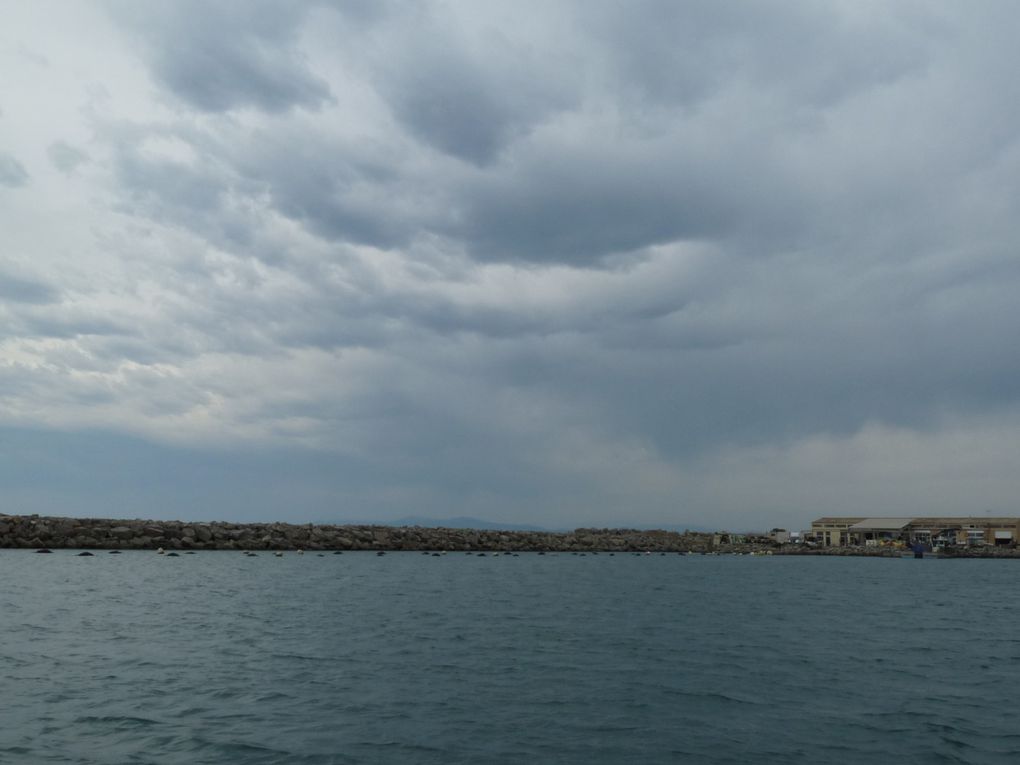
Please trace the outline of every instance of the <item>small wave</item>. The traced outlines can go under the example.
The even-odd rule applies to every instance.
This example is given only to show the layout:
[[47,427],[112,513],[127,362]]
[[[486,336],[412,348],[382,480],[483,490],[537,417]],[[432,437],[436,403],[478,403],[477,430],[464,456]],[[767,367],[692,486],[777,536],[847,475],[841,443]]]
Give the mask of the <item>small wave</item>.
[[210,712],[209,707],[187,707],[175,713],[174,717],[182,718],[200,716],[204,716]]
[[234,699],[241,695],[237,690],[226,688],[221,688],[212,692],[209,696],[214,699],[220,700],[225,699],[227,700]]
[[90,716],[77,717],[74,721],[77,724],[90,725],[102,725],[111,727],[117,729],[124,729],[141,728],[162,725],[160,721],[149,718],[130,716],[117,716],[113,715],[101,716]]
[[271,659],[292,660],[311,662],[321,662],[325,660],[319,656],[314,656],[295,653],[275,653],[270,655]]
[[273,691],[258,696],[254,699],[258,703],[264,703],[278,701],[294,700],[295,696],[278,691]]
[[761,706],[766,704],[761,700],[738,696],[719,691],[688,691],[677,689],[664,688],[662,691],[665,695],[672,696],[677,696],[697,700],[714,700],[736,704],[754,706]]
[[924,724],[925,729],[930,732],[943,735],[966,734],[973,733],[971,731],[958,727],[948,723],[941,723],[929,721]]

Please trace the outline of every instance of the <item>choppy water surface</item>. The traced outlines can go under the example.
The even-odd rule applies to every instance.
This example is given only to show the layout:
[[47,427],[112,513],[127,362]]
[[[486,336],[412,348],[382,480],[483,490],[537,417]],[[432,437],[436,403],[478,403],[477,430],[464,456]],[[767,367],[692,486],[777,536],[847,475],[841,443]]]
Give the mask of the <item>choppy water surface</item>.
[[609,555],[425,556],[414,553],[245,557],[233,551],[166,558],[147,551],[80,558],[69,550],[47,555],[0,550],[0,688],[0,763],[693,762],[1008,762],[1020,755],[1017,699],[1020,694],[1019,562]]

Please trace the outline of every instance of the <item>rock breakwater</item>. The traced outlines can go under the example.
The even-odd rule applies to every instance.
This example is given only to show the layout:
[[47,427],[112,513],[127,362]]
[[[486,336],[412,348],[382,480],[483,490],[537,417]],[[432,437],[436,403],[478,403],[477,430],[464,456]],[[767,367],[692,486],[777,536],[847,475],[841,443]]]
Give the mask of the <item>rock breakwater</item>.
[[367,525],[328,525],[272,523],[197,522],[0,515],[0,548],[146,549],[223,550],[347,550],[601,552],[761,552],[775,550],[778,546],[766,539],[731,545],[719,545],[710,533],[627,529],[578,529],[568,532],[528,531],[501,531],[469,529]]
[[[743,536],[731,543],[727,534],[614,528],[581,528],[565,532],[473,529],[409,526],[266,523],[199,522],[8,515],[0,514],[0,548],[104,549],[227,550],[391,551],[564,552],[572,553],[601,552],[696,553],[900,557],[901,551],[892,548],[824,547],[778,543],[766,537]],[[1020,557],[1020,550],[1000,548],[955,550],[951,557]]]

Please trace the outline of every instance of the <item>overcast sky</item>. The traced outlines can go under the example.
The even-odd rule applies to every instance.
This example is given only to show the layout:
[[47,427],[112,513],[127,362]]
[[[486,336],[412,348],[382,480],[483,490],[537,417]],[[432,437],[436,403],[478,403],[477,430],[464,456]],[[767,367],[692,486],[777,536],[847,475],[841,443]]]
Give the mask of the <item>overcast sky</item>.
[[159,518],[319,521],[461,515],[554,527],[670,524],[739,529],[804,526],[819,515],[1020,514],[1020,55],[1015,42],[1020,6],[1011,2],[666,1],[348,2],[55,2],[0,2],[0,512]]

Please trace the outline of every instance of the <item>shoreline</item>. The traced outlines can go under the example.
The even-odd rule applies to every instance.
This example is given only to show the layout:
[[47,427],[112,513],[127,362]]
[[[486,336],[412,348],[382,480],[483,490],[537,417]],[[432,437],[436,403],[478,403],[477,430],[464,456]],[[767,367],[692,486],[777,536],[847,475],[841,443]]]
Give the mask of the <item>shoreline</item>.
[[[209,522],[165,521],[141,519],[80,518],[31,515],[0,515],[0,548],[34,549],[167,550],[377,551],[550,552],[626,552],[900,558],[904,551],[893,548],[835,547],[808,547],[798,544],[781,544],[762,536],[737,543],[717,543],[718,534],[700,532],[596,528],[583,528],[565,532],[490,530],[411,526]],[[1020,558],[1020,550],[1008,548],[969,548],[941,554],[938,558]]]

